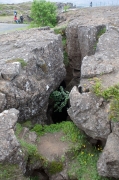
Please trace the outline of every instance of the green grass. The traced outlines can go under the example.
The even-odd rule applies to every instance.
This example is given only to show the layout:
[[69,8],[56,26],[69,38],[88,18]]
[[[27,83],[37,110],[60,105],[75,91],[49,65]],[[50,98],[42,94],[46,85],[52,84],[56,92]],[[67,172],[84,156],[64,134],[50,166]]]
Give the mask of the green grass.
[[95,79],[95,85],[93,87],[93,91],[97,96],[101,96],[102,97],[106,100],[110,101],[110,106],[109,119],[113,121],[118,122],[119,120],[119,84],[115,85],[110,87],[105,90],[103,90],[104,88],[102,86],[100,79],[96,78],[98,79]]
[[[109,178],[105,178],[98,175],[97,168],[97,161],[99,158],[99,156],[102,151],[102,147],[100,146],[97,148],[92,147],[87,140],[85,134],[77,128],[75,124],[73,122],[69,121],[65,121],[60,123],[48,125],[41,126],[43,125],[36,124],[31,130],[36,132],[39,137],[45,134],[50,133],[55,133],[61,131],[62,131],[64,135],[61,139],[61,141],[64,141],[69,142],[72,144],[67,153],[60,158],[55,161],[50,162],[39,154],[36,146],[25,142],[24,140],[20,140],[21,145],[23,149],[25,149],[28,154],[30,158],[30,159],[29,163],[32,164],[37,163],[35,162],[40,161],[42,165],[42,167],[46,168],[49,174],[55,174],[63,170],[63,165],[65,164],[67,157],[69,162],[68,165],[68,172],[67,172],[70,179],[85,180],[109,180]],[[17,129],[20,131],[21,127]]]
[[96,41],[93,48],[95,49],[93,50],[96,50],[98,41],[101,35],[103,35],[106,31],[106,27],[101,28],[97,33],[96,40]]
[[19,177],[20,179],[20,176],[22,180],[23,180],[23,175],[19,167],[17,166],[19,165],[7,164],[9,163],[5,164],[0,163],[0,180],[14,180],[18,178]]
[[65,34],[66,26],[61,26],[63,27],[55,28],[54,29],[55,34],[62,34],[60,35],[65,36]]
[[64,60],[63,61],[66,67],[68,66],[69,62],[68,55],[66,51],[63,52],[64,58]]
[[18,137],[23,128],[21,124],[18,123],[17,122],[16,127],[15,133],[17,137]]
[[41,136],[47,133],[53,133],[61,131],[65,134],[64,135],[61,140],[63,141],[67,141],[75,143],[78,143],[80,140],[80,147],[81,147],[85,140],[85,137],[83,133],[81,132],[80,131],[73,122],[69,121],[63,121],[63,122],[55,124],[51,124],[50,126],[46,125],[42,126],[43,125],[36,124],[32,130],[33,132],[34,130],[37,134],[37,135]]
[[99,156],[102,151],[102,147],[100,146],[99,145],[97,149],[93,147],[87,142],[87,143],[83,145],[80,151],[78,150],[77,149],[77,154],[75,151],[75,156],[72,156],[73,162],[73,164],[71,160],[70,159],[71,164],[69,166],[68,173],[68,177],[69,175],[70,179],[73,179],[73,177],[78,180],[113,180],[113,178],[108,178],[99,176],[97,170],[97,162],[99,158]]
[[24,140],[22,139],[21,138],[20,143],[23,149],[24,148],[27,152],[28,156],[34,156],[38,153],[37,150],[37,146],[33,144],[28,143]]
[[97,35],[97,41],[99,39],[101,35],[103,35],[106,31],[106,27],[104,27],[101,29],[100,30]]

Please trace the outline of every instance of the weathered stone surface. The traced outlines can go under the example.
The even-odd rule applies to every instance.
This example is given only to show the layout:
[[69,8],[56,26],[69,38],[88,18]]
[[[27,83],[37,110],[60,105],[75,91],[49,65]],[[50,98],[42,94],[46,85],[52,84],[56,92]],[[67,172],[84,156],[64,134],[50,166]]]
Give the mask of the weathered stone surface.
[[[113,72],[114,70],[113,64],[111,64],[111,60],[109,61],[109,56],[113,60],[114,58],[115,60],[115,52],[113,56],[113,51],[119,52],[118,51],[117,49],[118,45],[116,38],[116,33],[115,31],[113,36],[112,36],[113,31],[112,33],[108,33],[107,37],[102,36],[103,41],[102,48],[102,52],[100,52],[100,50],[97,45],[97,43],[99,36],[100,33],[102,28],[106,27],[107,31],[112,27],[114,28],[119,26],[118,20],[118,16],[116,12],[116,8],[114,7],[103,7],[101,8],[96,8],[85,10],[87,11],[81,10],[80,13],[77,9],[75,12],[75,18],[73,17],[73,13],[68,14],[68,12],[66,17],[68,17],[66,21],[70,21],[70,22],[67,27],[66,31],[67,41],[67,50],[71,68],[72,66],[72,71],[73,77],[74,77],[69,85],[69,89],[75,85],[79,84],[80,82],[80,76],[85,77],[89,76],[87,77],[94,76],[94,74],[100,75],[99,74],[104,72],[104,74]],[[113,38],[113,42],[115,41],[115,43],[110,44],[112,43],[110,43]],[[103,66],[101,59],[103,59],[104,62]],[[111,53],[108,57],[108,52],[110,52]],[[95,51],[96,48],[96,56],[95,54],[94,56]],[[94,60],[95,59],[98,61],[94,62]],[[117,48],[114,50],[115,46]],[[91,56],[89,57],[84,57],[86,56]],[[118,31],[118,27],[117,29],[116,31]],[[83,59],[83,64],[82,62]],[[82,68],[81,66],[82,63]]]
[[119,123],[116,123],[111,134],[109,135],[104,149],[98,161],[97,165],[98,173],[102,176],[112,177],[115,178],[119,178],[119,145],[118,147],[119,141]]
[[70,95],[70,103],[71,107],[68,109],[68,113],[70,117],[77,126],[78,128],[83,130],[86,134],[94,139],[98,139],[104,141],[105,141],[110,133],[110,123],[108,119],[108,113],[109,107],[108,105],[104,106],[103,103],[103,99],[101,98],[97,98],[96,96],[89,92],[90,93],[84,93],[80,94],[78,91],[77,87],[76,86],[71,90]]
[[[6,100],[6,104],[5,108],[8,109],[13,107],[19,110],[20,112],[19,120],[22,120],[31,118],[35,118],[36,121],[42,124],[47,123],[47,119],[46,114],[49,96],[51,92],[57,88],[60,84],[64,78],[66,73],[65,68],[63,62],[63,56],[61,39],[61,35],[55,35],[51,30],[47,31],[47,30],[43,31],[38,29],[32,29],[25,31],[20,32],[16,32],[0,36],[1,41],[0,44],[1,48],[0,49],[0,72],[3,79],[0,80],[0,91],[5,94]],[[19,60],[25,61],[26,66],[20,65]]]
[[110,28],[106,33],[101,36],[97,45],[97,49],[95,54],[91,56],[87,56],[83,58],[81,69],[81,83],[82,85],[87,84],[87,86],[90,84],[87,78],[96,77],[94,76],[100,75],[100,80],[102,81],[102,85],[106,87],[108,87],[110,86],[118,83],[119,71],[118,72],[119,66],[118,62],[119,52],[118,48],[119,44],[118,40],[119,36],[119,32],[117,30],[110,27]]
[[18,118],[19,111],[13,108],[13,109],[2,111],[4,112],[0,113],[0,162],[2,163],[7,161],[8,162],[12,163],[19,164],[19,165],[23,171],[25,171],[24,166],[24,159],[23,161],[24,155],[22,151],[21,152],[20,146],[18,142],[14,133],[14,128]]
[[16,76],[20,74],[21,66],[22,65],[18,62],[14,62],[12,63],[8,63],[4,65],[1,71],[1,75],[4,80],[13,80]]
[[1,93],[0,94],[0,111],[3,111],[4,107],[5,109],[6,103],[6,99],[5,94]]

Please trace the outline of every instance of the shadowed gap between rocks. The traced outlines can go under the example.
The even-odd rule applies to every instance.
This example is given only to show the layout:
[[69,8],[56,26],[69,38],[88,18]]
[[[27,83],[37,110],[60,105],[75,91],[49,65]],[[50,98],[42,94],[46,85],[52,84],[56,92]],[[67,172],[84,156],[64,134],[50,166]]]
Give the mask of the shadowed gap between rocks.
[[[69,116],[68,115],[67,110],[69,107],[69,102],[63,107],[61,112],[55,110],[54,105],[54,104],[53,100],[49,99],[49,104],[47,114],[48,119],[50,119],[50,123],[52,124],[53,122],[54,124],[59,123],[63,121],[70,120]],[[65,91],[66,85],[65,79],[64,82],[63,80],[57,90],[58,91],[60,91],[60,86],[62,86]]]
[[28,178],[30,174],[30,178],[32,180],[49,180],[49,178],[47,174],[45,172],[43,168],[38,168],[40,169],[35,169],[31,172],[27,173],[29,172],[27,170],[26,176],[28,176]]

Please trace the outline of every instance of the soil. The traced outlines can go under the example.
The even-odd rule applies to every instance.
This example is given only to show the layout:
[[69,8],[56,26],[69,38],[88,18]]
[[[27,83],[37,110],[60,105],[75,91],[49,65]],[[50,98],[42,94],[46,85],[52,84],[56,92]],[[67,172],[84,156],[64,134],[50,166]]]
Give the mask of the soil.
[[40,142],[38,144],[38,149],[41,155],[43,155],[43,157],[45,157],[49,160],[51,161],[58,158],[61,158],[62,155],[66,153],[70,146],[70,143],[65,141],[66,142],[61,141],[61,138],[65,135],[61,132],[57,132],[55,133],[48,133],[45,135],[41,137],[40,138]]

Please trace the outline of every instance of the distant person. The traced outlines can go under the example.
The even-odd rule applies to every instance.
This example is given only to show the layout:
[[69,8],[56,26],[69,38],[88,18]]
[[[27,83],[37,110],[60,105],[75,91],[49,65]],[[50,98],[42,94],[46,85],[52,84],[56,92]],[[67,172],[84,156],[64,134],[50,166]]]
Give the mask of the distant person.
[[20,18],[20,23],[23,23],[23,15],[21,13]]
[[17,11],[14,11],[14,16],[17,16]]
[[14,20],[16,23],[20,23],[19,22],[16,15],[14,16]]
[[90,2],[90,7],[92,7],[92,2]]

